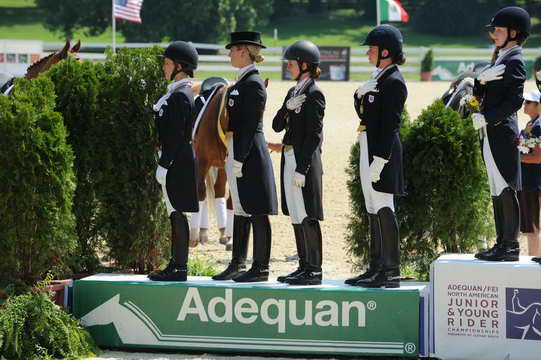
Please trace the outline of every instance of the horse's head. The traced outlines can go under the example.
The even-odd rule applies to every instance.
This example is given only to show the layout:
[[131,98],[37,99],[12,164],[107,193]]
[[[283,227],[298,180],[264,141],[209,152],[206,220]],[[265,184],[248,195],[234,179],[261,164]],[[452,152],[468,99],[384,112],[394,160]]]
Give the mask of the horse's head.
[[122,306],[119,304],[120,294],[118,294],[113,297],[97,307],[88,313],[80,319],[80,324],[87,327],[97,325],[106,325],[111,323],[115,320],[113,314],[118,313]]
[[40,59],[34,63],[29,66],[25,75],[24,78],[28,80],[34,79],[42,73],[47,71],[54,65],[60,61],[70,56],[77,58],[78,51],[80,50],[81,44],[78,40],[77,44],[70,48],[70,41],[68,40],[60,51],[55,52],[45,57]]

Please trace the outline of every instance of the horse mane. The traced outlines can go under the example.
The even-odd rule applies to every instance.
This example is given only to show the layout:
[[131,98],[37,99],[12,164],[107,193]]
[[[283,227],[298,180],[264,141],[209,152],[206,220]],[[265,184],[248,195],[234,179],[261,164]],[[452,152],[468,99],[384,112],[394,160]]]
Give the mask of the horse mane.
[[[219,113],[220,109],[220,104],[227,89],[226,85],[221,87],[222,88],[217,89],[214,95],[210,100],[202,117],[196,133],[194,146],[196,151],[196,156],[207,161],[210,166],[223,167],[223,163],[226,155],[226,149],[218,136],[218,121],[222,122],[222,114]],[[222,130],[227,131],[227,129]]]
[[70,42],[71,41],[67,40],[62,50],[52,53],[43,58],[40,59],[29,66],[26,73],[24,77],[25,79],[30,80],[36,78],[40,74],[48,70],[55,64],[69,56],[72,56],[80,50],[81,44],[79,40],[70,50]]

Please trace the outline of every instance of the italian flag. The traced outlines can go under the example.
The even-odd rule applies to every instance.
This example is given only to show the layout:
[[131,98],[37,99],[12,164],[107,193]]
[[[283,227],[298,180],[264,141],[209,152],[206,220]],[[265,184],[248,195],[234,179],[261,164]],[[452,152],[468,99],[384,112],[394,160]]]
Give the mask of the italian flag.
[[378,13],[380,21],[399,22],[409,22],[409,16],[403,8],[398,0],[378,0]]

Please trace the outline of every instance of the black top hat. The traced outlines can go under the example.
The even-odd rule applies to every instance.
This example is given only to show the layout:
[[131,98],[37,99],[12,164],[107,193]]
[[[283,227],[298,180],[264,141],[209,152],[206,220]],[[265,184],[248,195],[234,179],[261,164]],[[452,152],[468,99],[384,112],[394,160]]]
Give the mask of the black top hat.
[[230,35],[231,39],[230,43],[226,45],[226,49],[230,49],[234,45],[254,45],[259,46],[263,48],[267,48],[263,44],[261,40],[261,32],[232,32]]

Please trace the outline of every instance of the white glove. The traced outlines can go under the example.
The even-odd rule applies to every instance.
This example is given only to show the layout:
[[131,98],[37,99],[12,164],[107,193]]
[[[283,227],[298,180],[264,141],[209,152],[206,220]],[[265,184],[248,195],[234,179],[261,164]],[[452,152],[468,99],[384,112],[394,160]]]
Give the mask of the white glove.
[[382,158],[375,156],[374,156],[372,162],[369,167],[369,174],[371,182],[378,182],[380,179],[381,172],[388,161]]
[[166,184],[166,176],[168,171],[169,170],[165,168],[159,165],[158,164],[158,168],[156,170],[156,176],[155,174],[156,179],[159,184],[164,185]]
[[505,71],[506,66],[504,64],[500,64],[500,65],[493,66],[483,71],[477,76],[477,81],[478,79],[482,85],[486,84],[486,82],[503,79],[502,78],[502,76]]
[[473,128],[474,126],[475,130],[478,130],[486,126],[487,124],[486,120],[484,115],[480,113],[473,113],[472,116]]
[[301,106],[305,101],[306,99],[306,95],[304,94],[298,96],[290,98],[286,103],[286,106],[288,110],[294,110]]
[[243,176],[242,171],[242,169],[243,163],[235,160],[233,160],[233,170],[234,174],[237,178],[241,178]]
[[293,184],[296,186],[301,187],[301,188],[305,186],[305,175],[301,174],[302,173],[295,172],[293,179]]
[[377,80],[375,79],[371,79],[366,82],[360,85],[356,91],[356,95],[358,99],[359,99],[367,93],[370,92],[378,92],[380,91],[376,89],[377,87]]

